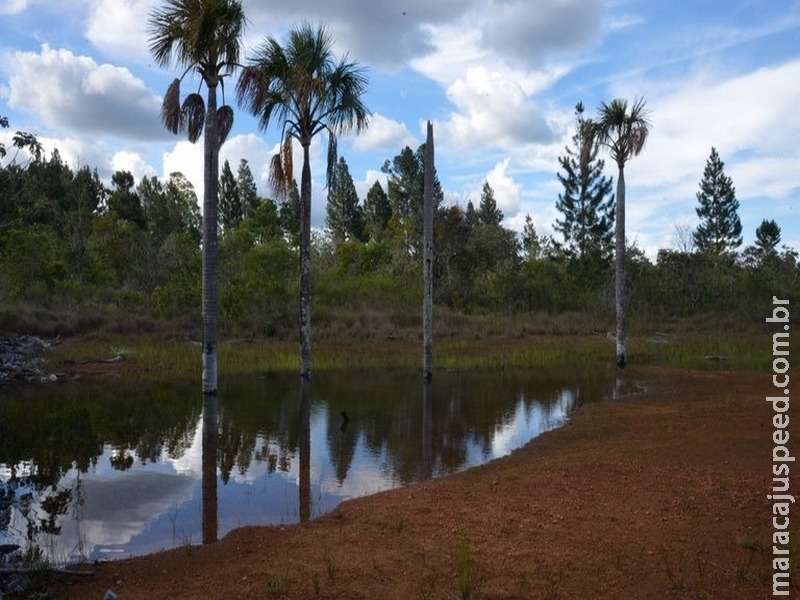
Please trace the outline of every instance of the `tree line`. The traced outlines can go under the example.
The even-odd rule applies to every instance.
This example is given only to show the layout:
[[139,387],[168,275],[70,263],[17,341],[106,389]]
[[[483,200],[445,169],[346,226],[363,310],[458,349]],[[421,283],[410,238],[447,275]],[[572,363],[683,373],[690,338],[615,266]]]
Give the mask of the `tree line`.
[[[193,186],[181,173],[173,173],[165,180],[146,176],[137,183],[128,171],[114,172],[108,186],[90,166],[73,169],[55,152],[24,164],[8,163],[0,169],[0,288],[3,306],[75,307],[81,304],[110,319],[136,315],[188,329],[197,326],[197,306],[200,301],[201,217]],[[539,236],[529,215],[522,233],[507,228],[492,187],[485,181],[479,198],[460,204],[445,203],[440,183],[436,180],[434,290],[437,307],[456,313],[587,312],[593,325],[613,323],[613,196],[600,159],[592,158],[583,183],[576,147],[568,148],[560,161],[563,191],[555,201],[559,211],[554,237]],[[382,166],[387,184],[375,182],[363,199],[358,196],[345,157],[338,157],[328,191],[326,229],[312,232],[311,251],[315,269],[314,301],[323,325],[372,316],[398,328],[420,322],[423,145],[414,150],[407,146]],[[634,245],[628,247],[632,316],[641,324],[671,318],[713,315],[758,319],[766,297],[796,293],[798,257],[794,250],[780,245],[780,228],[774,220],[765,220],[756,231],[756,242],[737,253],[742,238],[732,186],[717,153],[713,150],[698,192],[698,213],[703,219],[695,232],[684,232],[682,248],[662,249],[652,261]],[[260,196],[247,160],[223,164],[219,181],[220,325],[226,334],[292,338],[295,334],[299,269],[299,191],[294,181],[283,201]],[[707,191],[712,181],[722,182],[723,195]],[[728,215],[718,222],[701,214]],[[733,211],[713,209],[720,200]]]

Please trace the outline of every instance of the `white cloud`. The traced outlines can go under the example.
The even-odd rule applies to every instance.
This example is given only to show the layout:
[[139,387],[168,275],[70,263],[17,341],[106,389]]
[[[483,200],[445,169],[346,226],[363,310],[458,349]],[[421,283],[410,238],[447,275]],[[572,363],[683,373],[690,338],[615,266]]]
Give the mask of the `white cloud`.
[[95,0],[89,14],[86,24],[86,38],[95,46],[109,56],[125,60],[145,61],[149,55],[147,43],[148,34],[147,29],[148,13],[159,3],[155,0]]
[[408,146],[415,148],[420,144],[403,123],[390,119],[379,113],[374,113],[371,118],[368,129],[354,140],[354,148],[359,151],[382,150],[391,150]]
[[444,138],[458,150],[473,149],[485,146],[500,148],[510,148],[523,144],[549,141],[552,137],[552,132],[541,114],[517,82],[481,66],[469,68],[464,79],[457,79],[447,90],[448,99],[459,109],[444,124],[445,133]]
[[12,72],[8,82],[8,105],[13,108],[24,110],[35,114],[51,127],[83,136],[98,134],[128,139],[162,139],[166,136],[159,119],[160,100],[148,90],[144,82],[134,76],[127,68],[97,63],[89,56],[78,56],[65,49],[56,50],[44,44],[40,53],[28,52],[15,52],[9,59]]
[[22,12],[26,9],[27,5],[27,0],[3,0],[3,2],[0,6],[0,14],[9,14],[14,15]]
[[133,176],[135,181],[138,182],[145,177],[149,177],[158,176],[156,169],[145,161],[139,153],[128,151],[117,151],[111,159],[111,168],[113,172],[122,171],[129,171]]
[[505,217],[510,219],[516,216],[520,211],[520,203],[522,186],[514,180],[513,176],[509,172],[510,159],[506,158],[494,166],[492,170],[486,175],[486,180],[492,188],[494,192],[494,197],[498,206],[503,212]]

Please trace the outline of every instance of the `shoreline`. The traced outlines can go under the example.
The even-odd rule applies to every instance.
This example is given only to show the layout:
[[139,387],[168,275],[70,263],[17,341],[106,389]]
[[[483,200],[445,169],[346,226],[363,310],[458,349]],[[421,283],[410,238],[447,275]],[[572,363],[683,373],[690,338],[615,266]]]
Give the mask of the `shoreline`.
[[479,598],[616,597],[658,598],[677,593],[730,598],[767,597],[771,575],[768,503],[765,496],[770,477],[769,407],[762,400],[769,383],[765,374],[634,366],[627,374],[645,382],[647,393],[581,407],[564,426],[545,433],[506,457],[447,477],[344,502],[332,512],[306,524],[283,527],[248,527],[233,531],[216,543],[95,565],[96,575],[87,581],[61,582],[55,589],[58,598],[101,597],[108,588],[124,598],[223,598],[227,597],[354,598],[474,597]]

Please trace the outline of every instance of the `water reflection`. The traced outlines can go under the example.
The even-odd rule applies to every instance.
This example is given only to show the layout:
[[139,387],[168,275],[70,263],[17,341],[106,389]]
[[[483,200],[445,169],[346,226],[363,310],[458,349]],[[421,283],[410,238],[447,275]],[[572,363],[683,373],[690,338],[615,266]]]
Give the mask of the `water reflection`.
[[218,402],[217,394],[203,394],[202,433],[202,542],[206,544],[217,541],[218,526],[217,465],[217,451],[219,435]]
[[59,386],[30,388],[0,397],[0,542],[39,548],[52,560],[98,559],[146,553],[180,545],[212,542],[240,525],[302,522],[330,511],[342,500],[457,471],[509,453],[540,433],[559,425],[577,405],[606,396],[614,389],[611,377],[537,372],[445,373],[420,388],[418,372],[391,371],[319,373],[313,384],[287,374],[221,380],[220,395],[197,402],[194,381],[183,385],[172,382],[87,380]]

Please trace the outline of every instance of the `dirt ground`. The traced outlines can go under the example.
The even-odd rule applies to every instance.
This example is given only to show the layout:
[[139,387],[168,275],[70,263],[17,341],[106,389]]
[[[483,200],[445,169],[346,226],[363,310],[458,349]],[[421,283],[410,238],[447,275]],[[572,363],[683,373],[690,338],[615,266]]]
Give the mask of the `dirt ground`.
[[[764,399],[774,391],[769,374],[641,368],[625,374],[643,382],[647,392],[580,409],[564,427],[544,435],[504,459],[453,476],[347,502],[328,515],[304,525],[285,527],[252,527],[234,531],[216,543],[96,565],[94,577],[61,581],[53,591],[55,598],[100,600],[109,588],[122,600],[145,599],[289,598],[404,599],[490,598],[494,599],[687,598],[753,599],[771,596],[772,554],[771,502],[765,497],[771,490],[772,408]],[[791,489],[800,491],[800,463],[791,474]],[[792,595],[800,598],[800,576],[795,575]],[[790,411],[791,424],[800,422],[796,403]]]

